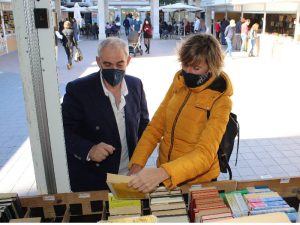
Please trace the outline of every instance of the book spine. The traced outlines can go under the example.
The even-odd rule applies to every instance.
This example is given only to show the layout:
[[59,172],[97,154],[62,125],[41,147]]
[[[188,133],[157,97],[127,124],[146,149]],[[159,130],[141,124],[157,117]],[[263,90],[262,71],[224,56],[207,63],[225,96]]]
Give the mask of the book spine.
[[248,216],[249,213],[249,209],[243,197],[240,193],[235,193],[237,194],[234,194],[235,199],[238,205],[238,206],[240,209],[242,216]]
[[242,215],[239,208],[237,203],[233,195],[234,194],[225,194],[226,199],[229,206],[232,212],[233,217],[238,217],[242,216]]

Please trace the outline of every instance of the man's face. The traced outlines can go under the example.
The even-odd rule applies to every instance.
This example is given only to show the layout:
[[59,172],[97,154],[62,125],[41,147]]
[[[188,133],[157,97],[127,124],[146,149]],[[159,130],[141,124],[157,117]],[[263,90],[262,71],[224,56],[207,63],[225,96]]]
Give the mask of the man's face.
[[101,56],[97,56],[96,59],[99,68],[106,69],[117,69],[126,71],[126,68],[130,61],[130,56],[126,56],[125,52],[121,49],[117,47],[113,46],[108,46],[102,49],[102,51]]

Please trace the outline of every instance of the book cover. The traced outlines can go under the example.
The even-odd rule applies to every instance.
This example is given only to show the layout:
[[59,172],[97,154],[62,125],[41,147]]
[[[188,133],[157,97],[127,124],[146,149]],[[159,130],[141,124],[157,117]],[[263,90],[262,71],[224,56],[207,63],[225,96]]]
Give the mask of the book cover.
[[149,194],[145,194],[133,188],[129,188],[128,185],[129,181],[134,178],[131,176],[118,175],[114,174],[107,173],[107,183],[110,190],[117,199],[145,199],[149,197]]

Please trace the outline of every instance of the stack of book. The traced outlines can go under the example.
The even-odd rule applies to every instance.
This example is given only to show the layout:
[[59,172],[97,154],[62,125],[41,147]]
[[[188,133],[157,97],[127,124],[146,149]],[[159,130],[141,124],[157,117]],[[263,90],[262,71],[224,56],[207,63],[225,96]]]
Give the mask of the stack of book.
[[232,216],[235,218],[237,217],[248,216],[249,214],[249,210],[247,205],[244,199],[242,194],[240,192],[236,191],[236,192],[225,193],[225,197],[226,201],[232,212]]
[[220,196],[218,190],[214,187],[210,187],[204,188],[200,187],[196,188],[192,187],[189,192],[189,208],[190,218],[192,222],[215,222],[229,218],[233,218],[230,210],[227,206],[224,201]]
[[290,207],[282,197],[276,192],[271,191],[270,189],[266,189],[263,193],[261,190],[254,191],[244,195],[247,204],[250,211],[249,215],[254,215],[270,213],[277,212],[283,212],[287,213],[288,216],[292,222],[295,222],[296,217],[297,218],[296,214],[296,209],[292,207]]
[[0,193],[0,222],[8,222],[12,219],[15,219],[24,217],[24,213],[22,209],[20,201],[17,193]]
[[116,199],[112,193],[110,193],[108,194],[109,212],[108,221],[125,218],[134,217],[140,217],[141,215],[141,201],[139,200],[122,200]]
[[169,191],[164,187],[159,187],[156,191],[150,194],[150,206],[151,214],[157,216],[158,218],[158,222],[169,222],[188,223],[189,221],[186,208],[186,204],[185,203],[180,189],[175,189],[171,191]]

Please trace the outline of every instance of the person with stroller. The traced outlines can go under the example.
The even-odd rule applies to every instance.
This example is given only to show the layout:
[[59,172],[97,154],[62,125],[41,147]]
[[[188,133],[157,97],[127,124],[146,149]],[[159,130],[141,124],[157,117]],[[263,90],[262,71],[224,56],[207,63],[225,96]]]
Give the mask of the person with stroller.
[[[231,95],[233,94],[233,89],[229,76],[223,71],[224,59],[224,55],[220,43],[216,38],[209,34],[204,33],[190,36],[181,46],[178,53],[181,69],[175,75],[172,83],[162,102],[144,132],[139,142],[129,163],[130,170],[129,175],[135,175],[133,179],[127,185],[145,193],[151,192],[162,182],[168,189],[172,189],[179,185],[186,184],[199,184],[215,180],[220,174],[220,169],[218,157],[218,149],[227,125],[232,107]],[[157,161],[157,168],[144,168],[148,159],[159,142],[159,153]],[[209,119],[208,112],[210,113]]]
[[146,18],[144,21],[142,28],[142,29],[144,36],[144,44],[146,48],[146,51],[145,52],[149,54],[150,52],[150,40],[152,37],[152,32],[153,28],[151,24],[151,21],[150,20]]
[[140,20],[139,16],[136,16],[135,20],[133,20],[132,25],[132,30],[135,31],[139,33],[141,33],[142,29],[142,22]]

